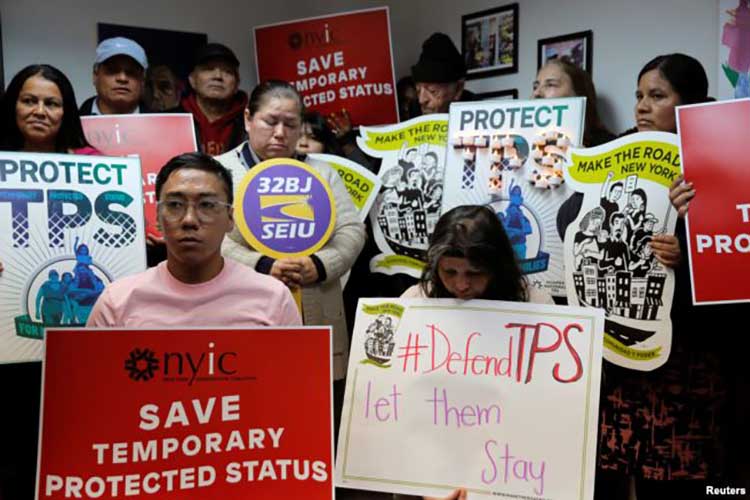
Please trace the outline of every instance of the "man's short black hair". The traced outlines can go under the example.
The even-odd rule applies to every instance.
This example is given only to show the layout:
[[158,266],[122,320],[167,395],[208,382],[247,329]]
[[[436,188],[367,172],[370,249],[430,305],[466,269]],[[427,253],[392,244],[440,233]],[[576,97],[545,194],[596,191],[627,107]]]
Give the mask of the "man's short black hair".
[[157,176],[156,181],[156,198],[159,199],[162,188],[172,173],[178,170],[187,168],[200,170],[214,174],[223,182],[227,197],[228,204],[233,204],[233,183],[231,173],[220,163],[212,157],[203,153],[197,152],[186,153],[176,156],[171,159],[162,167]]
[[618,181],[618,182],[613,183],[610,187],[609,191],[610,193],[615,189],[613,188],[619,187],[623,188],[623,183]]

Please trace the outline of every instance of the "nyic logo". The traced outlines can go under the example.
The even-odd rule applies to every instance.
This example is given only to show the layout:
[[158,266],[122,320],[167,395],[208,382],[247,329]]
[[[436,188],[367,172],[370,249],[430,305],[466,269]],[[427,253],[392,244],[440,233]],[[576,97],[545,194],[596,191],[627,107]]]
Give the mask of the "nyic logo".
[[127,356],[124,365],[126,371],[131,380],[149,382],[161,371],[164,382],[186,382],[191,386],[195,381],[220,380],[237,374],[237,353],[232,351],[215,352],[215,342],[208,342],[208,350],[199,353],[183,352],[165,352],[161,355],[148,348],[135,348]]
[[326,23],[322,30],[310,31],[296,31],[290,34],[288,38],[288,42],[291,49],[298,50],[304,47],[307,48],[315,48],[338,43],[338,42],[328,24]]
[[125,361],[125,368],[128,373],[130,378],[136,381],[148,381],[152,379],[159,368],[159,360],[155,357],[155,353],[150,349],[145,349],[135,348],[130,352],[128,357]]

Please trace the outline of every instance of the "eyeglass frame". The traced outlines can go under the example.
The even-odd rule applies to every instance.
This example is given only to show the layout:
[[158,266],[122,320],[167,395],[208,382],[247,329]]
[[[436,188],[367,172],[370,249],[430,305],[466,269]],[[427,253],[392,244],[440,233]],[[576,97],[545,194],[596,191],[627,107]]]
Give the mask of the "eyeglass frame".
[[[185,206],[184,210],[179,217],[173,217],[163,213],[162,214],[168,222],[175,223],[183,220],[187,214],[191,205],[193,207],[197,218],[201,223],[210,223],[216,220],[213,214],[207,218],[198,208],[198,204],[205,201],[209,201],[223,207],[231,210],[233,208],[233,204],[217,200],[203,199],[196,201],[172,199],[158,201],[156,204],[157,206],[157,212],[164,207],[167,202],[176,202],[183,203]],[[215,215],[219,215],[218,211]]]

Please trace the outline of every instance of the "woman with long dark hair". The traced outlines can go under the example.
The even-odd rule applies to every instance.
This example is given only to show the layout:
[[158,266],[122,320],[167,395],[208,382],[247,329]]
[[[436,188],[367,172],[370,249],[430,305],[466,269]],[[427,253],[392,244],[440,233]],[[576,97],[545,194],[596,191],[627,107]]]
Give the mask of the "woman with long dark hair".
[[[15,75],[9,84],[0,104],[0,150],[35,153],[55,153],[100,154],[85,141],[73,88],[68,79],[61,71],[52,66],[44,64],[29,65]],[[0,412],[0,428],[7,430],[0,440],[4,443],[0,448],[0,498],[24,498],[30,496],[33,486],[37,449],[35,445],[38,432],[41,378],[41,363],[37,362],[0,364],[0,380],[13,382],[4,383],[0,397],[12,412]],[[10,221],[2,230],[10,230]],[[0,276],[4,267],[0,262]]]
[[496,213],[488,206],[458,206],[441,215],[435,227],[427,254],[427,264],[423,272],[420,283],[409,288],[401,297],[484,299],[529,302],[552,303],[551,296],[530,286],[521,271],[509,239]]
[[[629,370],[605,363],[600,401],[599,471],[596,488],[596,498],[627,498],[628,493],[640,499],[672,497],[680,485],[661,481],[682,479],[719,480],[726,476],[726,447],[719,443],[725,432],[727,393],[727,370],[734,369],[722,361],[721,344],[729,339],[708,341],[706,335],[696,335],[700,330],[702,310],[691,305],[688,263],[678,254],[670,266],[676,270],[675,294],[671,313],[673,330],[672,347],[669,358],[663,366],[651,372]],[[707,76],[700,62],[684,54],[667,54],[652,59],[638,72],[635,111],[636,131],[676,132],[675,106],[709,102]],[[681,247],[685,248],[683,223],[679,220],[676,231]],[[702,333],[720,333],[716,315],[711,314],[712,328]],[[652,240],[650,244],[654,251],[663,250],[669,243]],[[637,224],[642,220],[635,209],[631,217]],[[635,205],[647,202],[644,195]]]
[[7,151],[47,152],[86,154],[98,154],[96,150],[89,145],[84,135],[73,89],[69,80],[59,69],[47,64],[29,65],[15,75],[8,86],[0,107],[0,149]]

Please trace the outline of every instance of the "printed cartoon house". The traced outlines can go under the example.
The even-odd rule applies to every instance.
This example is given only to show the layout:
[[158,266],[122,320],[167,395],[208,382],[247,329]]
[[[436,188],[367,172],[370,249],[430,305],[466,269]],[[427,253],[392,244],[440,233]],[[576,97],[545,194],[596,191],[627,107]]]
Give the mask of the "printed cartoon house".
[[666,280],[666,274],[661,273],[649,276],[648,278],[645,303],[643,313],[640,319],[651,320],[655,320],[656,319],[659,307],[663,305],[662,296]]

